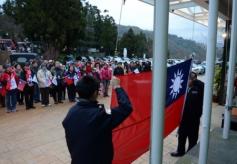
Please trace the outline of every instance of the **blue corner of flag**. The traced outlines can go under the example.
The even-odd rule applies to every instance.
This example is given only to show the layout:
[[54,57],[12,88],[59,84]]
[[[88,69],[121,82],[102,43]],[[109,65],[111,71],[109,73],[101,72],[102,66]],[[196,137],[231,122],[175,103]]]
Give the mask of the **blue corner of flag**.
[[190,72],[192,60],[192,58],[181,63],[168,67],[167,74],[167,79],[166,98],[166,107],[173,103],[176,100],[180,97],[184,95],[186,92],[188,84],[188,80]]

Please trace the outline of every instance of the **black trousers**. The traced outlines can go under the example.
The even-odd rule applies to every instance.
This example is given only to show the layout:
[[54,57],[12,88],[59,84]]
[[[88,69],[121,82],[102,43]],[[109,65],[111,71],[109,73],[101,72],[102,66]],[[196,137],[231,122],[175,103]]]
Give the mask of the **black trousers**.
[[63,87],[60,85],[56,86],[55,85],[52,89],[52,95],[55,103],[56,102],[61,102],[62,101],[62,97]]
[[110,83],[110,80],[102,80],[103,87],[104,91],[104,96],[108,96],[108,91]]
[[5,96],[2,96],[0,93],[0,103],[2,107],[5,107]]
[[34,95],[34,86],[30,86],[26,85],[24,89],[25,98],[25,102],[26,108],[30,108],[33,107]]
[[188,151],[192,149],[197,143],[198,139],[199,127],[200,121],[199,121],[195,123],[190,124],[193,126],[187,125],[189,126],[185,125],[181,125],[179,129],[178,138],[178,145],[177,152],[181,153],[185,153],[186,152],[185,150],[186,140],[188,139],[189,142]]
[[69,101],[75,101],[76,93],[76,88],[74,84],[70,85],[68,85],[67,88]]
[[17,100],[20,106],[21,104],[22,106],[24,99],[24,91],[22,91],[18,90],[17,93]]
[[47,88],[40,88],[41,96],[41,101],[42,105],[48,105],[49,103],[49,87],[45,87]]
[[65,100],[66,98],[66,85],[64,84],[62,84],[62,100]]

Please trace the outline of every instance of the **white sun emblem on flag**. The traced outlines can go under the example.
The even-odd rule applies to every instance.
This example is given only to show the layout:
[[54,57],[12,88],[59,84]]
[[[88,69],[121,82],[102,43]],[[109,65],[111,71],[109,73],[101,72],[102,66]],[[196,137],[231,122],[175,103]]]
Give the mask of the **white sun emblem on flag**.
[[171,90],[170,95],[172,95],[172,99],[176,98],[179,93],[180,93],[180,89],[182,88],[182,84],[184,80],[182,79],[184,75],[182,73],[182,69],[180,72],[178,69],[177,73],[174,73],[174,79],[171,79],[172,83],[173,83],[170,87]]

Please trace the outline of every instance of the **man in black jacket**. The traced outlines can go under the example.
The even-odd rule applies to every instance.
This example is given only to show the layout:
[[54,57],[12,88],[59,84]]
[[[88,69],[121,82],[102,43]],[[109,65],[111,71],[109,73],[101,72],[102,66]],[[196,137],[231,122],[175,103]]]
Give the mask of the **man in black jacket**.
[[188,137],[189,143],[188,151],[194,147],[197,144],[198,136],[200,122],[200,118],[202,114],[203,99],[204,87],[204,83],[197,79],[197,75],[196,74],[192,72],[190,75],[188,92],[186,98],[185,104],[181,121],[178,132],[178,147],[176,152],[171,153],[171,156],[176,157],[183,156],[185,153],[185,148],[186,140]]
[[63,78],[64,74],[63,76],[64,73],[59,62],[57,61],[56,60],[54,69],[51,70],[52,73],[55,79],[54,79],[56,82],[56,84],[53,84],[52,90],[52,94],[54,101],[55,104],[62,103],[63,103],[62,100],[63,83]]
[[89,76],[85,76],[79,81],[77,85],[77,89],[79,94],[79,101],[71,108],[63,122],[63,126],[65,129],[67,145],[72,159],[71,164],[112,164],[113,154],[112,130],[118,126],[122,122],[127,118],[132,111],[132,107],[129,99],[126,93],[119,85],[119,79],[113,79],[112,83],[117,95],[118,106],[110,111],[106,111],[103,105],[98,104],[96,100],[98,95],[99,88],[99,84],[93,77]]

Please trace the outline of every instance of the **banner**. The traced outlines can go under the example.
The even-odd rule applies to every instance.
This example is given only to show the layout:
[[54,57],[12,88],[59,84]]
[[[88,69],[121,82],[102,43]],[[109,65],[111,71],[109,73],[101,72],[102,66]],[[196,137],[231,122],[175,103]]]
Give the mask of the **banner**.
[[[150,143],[151,102],[152,86],[152,72],[147,72],[149,73],[144,73],[128,75],[119,77],[121,81],[121,86],[125,89],[128,94],[133,106],[133,111],[131,115],[118,127],[113,131],[114,157],[113,164],[129,164],[135,160],[149,149]],[[165,120],[164,137],[168,136],[174,129],[176,129],[180,122],[187,88],[188,78],[190,70],[191,60],[186,60],[188,61],[169,67],[167,71],[167,80],[166,99]],[[113,90],[111,103],[111,107],[117,106],[117,102],[115,94]]]

